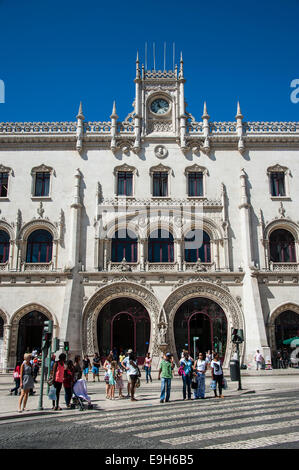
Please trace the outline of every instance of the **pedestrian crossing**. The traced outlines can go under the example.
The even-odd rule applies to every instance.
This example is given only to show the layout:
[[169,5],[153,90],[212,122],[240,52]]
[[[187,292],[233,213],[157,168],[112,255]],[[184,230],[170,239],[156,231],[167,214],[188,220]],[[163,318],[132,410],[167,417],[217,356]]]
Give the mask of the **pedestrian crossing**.
[[95,415],[62,418],[58,421],[69,422],[76,426],[87,426],[97,432],[107,431],[118,435],[123,432],[130,433],[142,442],[158,442],[160,448],[189,448],[224,449],[260,448],[288,443],[294,443],[299,445],[299,399],[295,396],[285,396],[262,395],[249,397],[239,397],[223,400],[215,399],[179,402],[154,406],[150,408],[139,408],[132,405],[131,409],[107,411],[100,415]]

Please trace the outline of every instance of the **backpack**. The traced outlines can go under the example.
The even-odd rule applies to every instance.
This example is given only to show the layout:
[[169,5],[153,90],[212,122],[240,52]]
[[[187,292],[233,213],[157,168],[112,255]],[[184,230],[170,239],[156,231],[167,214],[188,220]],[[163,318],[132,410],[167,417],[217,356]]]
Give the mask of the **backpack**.
[[185,376],[186,374],[184,370],[184,367],[182,366],[180,366],[178,370],[178,375],[181,376]]

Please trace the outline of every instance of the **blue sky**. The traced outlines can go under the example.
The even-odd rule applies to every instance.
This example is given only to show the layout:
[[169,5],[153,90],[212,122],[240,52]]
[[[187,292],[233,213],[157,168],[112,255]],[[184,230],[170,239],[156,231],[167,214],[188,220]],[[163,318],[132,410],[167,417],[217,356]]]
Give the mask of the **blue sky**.
[[207,1],[150,0],[146,2],[132,0],[128,2],[104,2],[97,0],[59,0],[0,0],[0,78],[6,83],[5,103],[0,105],[0,121],[55,121],[74,120],[78,110],[79,100],[83,100],[83,110],[87,120],[108,120],[112,110],[112,101],[116,99],[118,116],[122,119],[131,111],[134,97],[135,53],[139,49],[140,59],[144,61],[144,43],[148,43],[150,66],[151,44],[156,43],[156,68],[163,67],[163,43],[167,41],[167,65],[172,69],[172,42],[176,43],[177,63],[179,60],[179,50],[183,50],[185,77],[186,75],[185,95],[189,110],[199,121],[202,114],[203,101],[206,100],[211,120],[235,120],[236,104],[239,98],[245,120],[299,121],[299,104],[293,104],[290,99],[290,82],[299,77],[299,46],[298,35],[299,1],[295,0]]

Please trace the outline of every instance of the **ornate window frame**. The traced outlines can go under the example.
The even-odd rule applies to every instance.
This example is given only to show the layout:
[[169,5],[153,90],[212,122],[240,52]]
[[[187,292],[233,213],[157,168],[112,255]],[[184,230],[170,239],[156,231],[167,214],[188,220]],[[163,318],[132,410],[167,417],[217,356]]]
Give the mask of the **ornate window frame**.
[[[171,168],[160,163],[160,164],[151,167],[149,171],[149,172],[151,179],[151,188],[150,192],[153,199],[167,199],[171,198],[171,176],[173,172]],[[154,196],[154,191],[153,176],[155,172],[163,172],[167,173],[168,178],[167,179],[167,196]]]
[[[207,176],[209,176],[209,173],[207,168],[202,166],[197,165],[199,164],[194,164],[194,165],[186,167],[184,172],[186,177],[186,194],[188,198],[193,199],[206,199],[207,189]],[[189,186],[188,181],[190,172],[191,173],[202,173],[203,177],[203,195],[201,196],[189,196]]]
[[10,200],[9,199],[11,183],[11,179],[10,176],[14,176],[14,172],[13,172],[12,168],[4,166],[3,164],[0,164],[0,173],[7,173],[8,175],[8,176],[7,195],[2,197],[0,195],[0,201]]
[[[33,220],[24,225],[21,230],[17,241],[19,250],[18,251],[18,265],[20,270],[25,271],[32,270],[30,269],[39,270],[38,267],[39,266],[41,270],[57,270],[57,258],[59,238],[59,234],[55,225],[46,219],[33,219]],[[53,238],[53,243],[52,258],[49,263],[26,263],[27,244],[28,238],[31,233],[37,230],[46,230],[50,232]]]
[[[138,176],[138,172],[136,168],[125,163],[126,164],[120,165],[115,167],[113,173],[115,178],[114,179],[114,193],[117,198],[133,198],[135,197],[136,185],[136,176]],[[128,196],[124,195],[119,195],[118,192],[118,173],[120,172],[132,172],[132,195]]]
[[13,257],[15,241],[15,236],[14,231],[10,224],[5,220],[1,218],[0,223],[0,231],[3,231],[9,234],[9,241],[10,245],[9,250],[9,255],[8,260],[4,263],[0,263],[0,270],[7,270],[12,269],[13,265]]
[[[53,181],[52,175],[56,176],[56,172],[53,168],[42,163],[41,165],[32,168],[31,173],[32,178],[31,189],[31,199],[34,200],[51,200],[52,192],[52,179]],[[50,174],[49,193],[47,196],[35,196],[36,176],[37,173],[48,173]]]
[[[290,198],[290,188],[289,179],[291,175],[291,173],[288,167],[283,166],[278,163],[274,165],[267,168],[268,181],[269,187],[269,192],[271,200],[289,200]],[[271,190],[271,174],[273,173],[277,173],[279,172],[284,174],[284,180],[285,196],[273,196]]]
[[273,270],[273,265],[277,265],[277,268],[280,264],[280,263],[272,262],[270,259],[270,236],[274,231],[279,230],[285,230],[291,233],[294,238],[295,246],[296,263],[286,262],[281,264],[281,268],[283,268],[282,264],[291,266],[294,265],[298,265],[299,249],[299,227],[296,223],[289,219],[281,218],[280,219],[276,219],[267,224],[263,231],[263,241],[265,257],[265,262],[266,270]]

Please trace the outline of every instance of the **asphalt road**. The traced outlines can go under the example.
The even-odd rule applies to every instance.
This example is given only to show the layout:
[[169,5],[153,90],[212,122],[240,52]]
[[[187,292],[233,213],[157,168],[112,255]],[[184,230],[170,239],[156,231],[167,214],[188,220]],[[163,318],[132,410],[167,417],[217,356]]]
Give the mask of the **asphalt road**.
[[33,418],[0,421],[0,449],[7,449],[134,449],[181,449],[258,449],[262,448],[289,449],[299,449],[299,394],[294,391],[289,392],[253,394],[233,397],[224,399],[209,398],[205,400],[185,401],[180,400],[166,404],[148,405],[136,408],[133,403],[129,409],[111,411],[95,410],[81,412],[77,410],[72,411],[70,416],[59,416],[59,411],[54,415],[41,416]]

